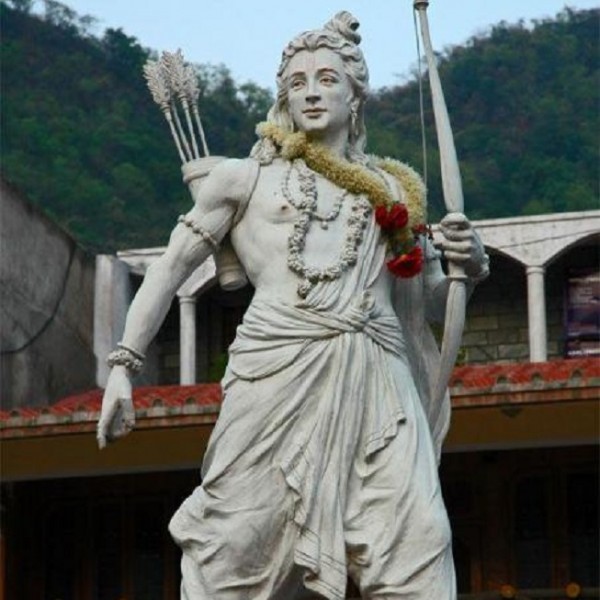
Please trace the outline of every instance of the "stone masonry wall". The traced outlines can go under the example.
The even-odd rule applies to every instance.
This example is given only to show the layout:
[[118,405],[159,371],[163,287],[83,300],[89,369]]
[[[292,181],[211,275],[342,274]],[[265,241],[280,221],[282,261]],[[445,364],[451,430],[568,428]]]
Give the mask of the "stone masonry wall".
[[469,301],[462,345],[462,361],[466,363],[475,363],[519,360],[528,358],[527,310],[526,287],[524,269],[518,264],[492,258],[491,268],[492,276],[478,286]]
[[[477,287],[470,300],[468,307],[460,360],[464,363],[504,362],[525,361],[529,359],[526,273],[523,266],[503,257],[493,256],[491,260],[491,276]],[[569,251],[548,266],[545,278],[548,359],[564,357],[564,326],[563,322],[565,286],[569,275],[569,269],[575,265],[579,268],[594,267],[598,260],[598,248],[593,245],[583,245]]]

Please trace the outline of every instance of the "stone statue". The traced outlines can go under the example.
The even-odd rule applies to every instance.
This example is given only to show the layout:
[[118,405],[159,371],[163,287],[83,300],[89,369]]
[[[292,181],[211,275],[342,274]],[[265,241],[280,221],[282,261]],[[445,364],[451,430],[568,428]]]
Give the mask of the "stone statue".
[[[134,424],[131,377],[142,366],[144,351],[156,333],[179,286],[226,239],[256,292],[229,352],[229,363],[223,382],[223,405],[202,464],[202,483],[181,506],[171,521],[170,532],[183,551],[181,598],[188,600],[343,598],[348,575],[356,582],[364,598],[455,599],[451,536],[436,468],[449,418],[448,398],[433,406],[431,390],[438,353],[425,319],[442,320],[448,283],[427,233],[423,183],[407,165],[365,154],[366,134],[363,115],[368,83],[368,71],[359,45],[358,22],[344,11],[319,30],[304,32],[286,46],[277,76],[277,96],[249,159],[223,159],[203,178],[202,158],[183,166],[195,204],[174,229],[165,254],[151,266],[129,312],[122,343],[108,358],[112,368],[105,392],[98,432],[100,446],[129,432]],[[472,285],[487,274],[487,260],[479,239],[463,214],[451,214],[441,223],[446,258],[463,265]]]

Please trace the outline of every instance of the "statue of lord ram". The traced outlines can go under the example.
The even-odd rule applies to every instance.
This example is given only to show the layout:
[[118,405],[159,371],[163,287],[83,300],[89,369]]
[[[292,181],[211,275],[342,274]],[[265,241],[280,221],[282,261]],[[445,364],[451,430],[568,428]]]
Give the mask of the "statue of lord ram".
[[[184,159],[183,172],[194,201],[192,210],[180,217],[164,254],[151,265],[129,311],[121,343],[109,356],[110,371],[97,432],[100,446],[128,433],[134,425],[131,378],[142,368],[145,350],[157,332],[180,285],[213,253],[226,285],[232,288],[248,280],[256,290],[229,352],[229,361],[222,384],[223,403],[202,464],[202,481],[173,516],[169,530],[182,551],[182,600],[343,599],[349,576],[367,599],[450,600],[456,598],[450,529],[436,470],[450,414],[446,380],[439,384],[440,354],[427,322],[444,320],[448,295],[456,284],[459,302],[488,272],[488,261],[479,238],[462,212],[451,212],[441,221],[442,248],[449,263],[449,276],[441,269],[440,256],[428,236],[424,183],[406,164],[367,154],[364,108],[368,90],[368,70],[359,45],[358,21],[348,12],[340,12],[322,28],[301,33],[286,45],[277,75],[277,97],[264,122],[257,126],[258,139],[247,159],[199,157],[196,143],[177,143]],[[200,120],[187,101],[185,119],[170,121],[172,131]],[[152,80],[152,64],[145,75]]]

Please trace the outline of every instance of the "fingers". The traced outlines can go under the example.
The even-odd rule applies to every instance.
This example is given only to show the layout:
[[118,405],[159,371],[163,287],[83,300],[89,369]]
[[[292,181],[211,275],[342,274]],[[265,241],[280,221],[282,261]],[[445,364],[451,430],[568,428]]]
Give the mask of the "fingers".
[[474,272],[477,277],[479,273],[489,273],[489,269],[485,268],[486,255],[484,247],[479,237],[464,214],[460,213],[448,213],[440,223],[440,230],[443,236],[442,245],[445,258],[451,263],[460,264],[471,277]]
[[124,428],[127,430],[127,434],[134,426],[135,422],[135,410],[131,398],[121,398],[122,404],[123,412],[122,416]]
[[131,405],[131,400],[127,398],[118,398],[119,408],[112,422],[111,422],[107,437],[108,441],[114,441],[123,437],[130,433],[133,427],[135,420],[134,415],[126,416],[127,407]]
[[471,255],[474,249],[474,245],[471,240],[466,241],[445,241],[442,245],[445,255],[447,256],[449,252]]
[[441,220],[440,225],[442,228],[453,229],[469,229],[471,226],[469,221],[466,216],[462,213],[455,212],[446,214],[445,217]]
[[442,245],[446,258],[456,262],[463,262],[467,261],[474,251],[474,233],[470,223],[464,214],[460,213],[448,213],[440,223],[440,228],[444,238]]
[[472,229],[453,229],[445,227],[440,227],[441,231],[443,235],[446,240],[457,241],[471,240],[475,237]]
[[460,213],[449,213],[444,217],[440,223],[440,229],[443,235],[446,240],[455,241],[459,242],[473,239],[473,230],[470,223],[464,214]]
[[105,448],[107,444],[106,436],[105,433],[101,432],[98,429],[97,434],[97,440],[98,448],[101,450]]
[[447,259],[452,262],[457,263],[467,263],[470,259],[470,255],[451,251],[445,251],[444,254]]
[[134,426],[135,422],[135,412],[131,398],[117,398],[115,401],[110,403],[106,411],[101,414],[97,429],[97,439],[99,448],[102,449],[110,442],[125,436],[130,433]]
[[113,421],[120,405],[119,400],[109,403],[107,409],[103,403],[103,408],[97,427],[97,439],[99,448],[102,450],[110,439],[109,435],[111,422]]

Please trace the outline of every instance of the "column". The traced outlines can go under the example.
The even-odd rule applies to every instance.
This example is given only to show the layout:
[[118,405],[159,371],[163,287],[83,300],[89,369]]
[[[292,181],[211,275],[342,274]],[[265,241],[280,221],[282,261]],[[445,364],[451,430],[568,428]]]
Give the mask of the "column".
[[123,332],[127,313],[131,299],[130,271],[128,265],[115,256],[107,255],[97,255],[96,260],[96,266],[94,292],[94,334],[93,341],[96,360],[96,384],[100,387],[105,387],[110,370],[106,362],[106,358],[109,352],[115,349],[116,345],[121,339]]
[[196,298],[192,296],[179,296],[180,310],[180,384],[185,385],[196,384]]
[[528,305],[528,318],[530,362],[543,362],[547,360],[547,339],[545,295],[544,280],[545,268],[542,266],[528,266],[526,271],[527,275]]

